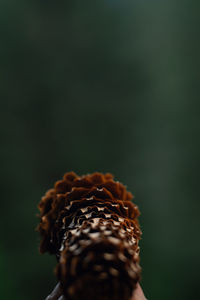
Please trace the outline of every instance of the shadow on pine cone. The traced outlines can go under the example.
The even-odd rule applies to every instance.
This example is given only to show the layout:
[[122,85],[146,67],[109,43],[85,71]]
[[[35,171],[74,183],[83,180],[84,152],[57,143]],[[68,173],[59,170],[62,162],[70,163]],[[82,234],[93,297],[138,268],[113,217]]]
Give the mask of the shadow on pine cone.
[[48,252],[56,255],[58,262],[56,269],[56,273],[66,299],[71,300],[81,300],[79,299],[98,300],[129,300],[135,287],[140,278],[141,269],[139,265],[139,249],[138,244],[141,234],[137,218],[139,214],[138,207],[131,202],[132,196],[121,183],[114,181],[112,175],[108,173],[107,174],[95,173],[82,176],[77,176],[73,171],[65,174],[62,180],[56,182],[53,189],[49,190],[39,203],[40,217],[40,223],[37,228],[41,235],[40,253]]

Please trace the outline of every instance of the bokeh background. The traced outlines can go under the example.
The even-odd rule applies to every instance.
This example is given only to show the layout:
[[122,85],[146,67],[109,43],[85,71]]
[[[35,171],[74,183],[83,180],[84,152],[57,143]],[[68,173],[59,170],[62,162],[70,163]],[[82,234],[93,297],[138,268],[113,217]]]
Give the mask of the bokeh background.
[[39,237],[35,229],[37,222],[37,205],[42,195],[67,171],[72,170],[81,175],[92,171],[111,172],[133,192],[141,211],[140,221],[143,232],[141,243],[141,264],[143,268],[142,285],[148,299],[198,299],[199,289],[200,244],[199,239],[199,171],[200,167],[199,152],[199,101],[200,5],[200,1],[172,0],[164,1],[126,0],[78,1],[0,0],[0,80],[1,100],[0,117],[1,145],[0,150],[1,214],[0,279],[2,299],[28,300],[44,299],[56,283],[53,271],[56,262],[54,257],[38,254]]

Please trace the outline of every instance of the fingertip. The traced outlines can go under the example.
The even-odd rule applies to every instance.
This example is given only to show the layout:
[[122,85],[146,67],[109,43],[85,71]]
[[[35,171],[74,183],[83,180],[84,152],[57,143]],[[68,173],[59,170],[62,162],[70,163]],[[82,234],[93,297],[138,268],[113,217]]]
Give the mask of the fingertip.
[[133,295],[131,299],[132,300],[147,300],[145,296],[144,295],[143,291],[139,283],[136,285],[135,291],[134,289]]
[[61,296],[62,292],[61,293],[60,283],[58,283],[55,287],[51,293],[45,300],[56,300]]

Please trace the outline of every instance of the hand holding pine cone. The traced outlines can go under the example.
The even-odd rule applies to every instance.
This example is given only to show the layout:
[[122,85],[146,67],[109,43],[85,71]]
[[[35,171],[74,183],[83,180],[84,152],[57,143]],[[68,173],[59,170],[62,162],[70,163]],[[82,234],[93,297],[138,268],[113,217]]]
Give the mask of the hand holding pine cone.
[[62,180],[55,183],[54,188],[49,190],[39,203],[40,217],[40,222],[38,229],[42,237],[40,247],[40,253],[48,252],[56,255],[58,262],[56,273],[61,284],[61,288],[66,299],[73,300],[87,299],[106,300],[110,299],[117,300],[129,300],[140,278],[141,269],[139,265],[139,248],[138,244],[141,234],[137,218],[139,214],[138,207],[131,202],[132,196],[121,183],[114,181],[112,174],[107,174],[95,173],[79,177],[75,173],[71,172],[65,174]]

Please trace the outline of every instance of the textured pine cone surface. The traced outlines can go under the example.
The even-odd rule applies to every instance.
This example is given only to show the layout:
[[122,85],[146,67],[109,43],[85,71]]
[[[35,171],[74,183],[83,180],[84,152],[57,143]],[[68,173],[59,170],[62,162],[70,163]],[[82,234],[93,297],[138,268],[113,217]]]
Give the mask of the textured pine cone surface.
[[78,300],[83,299],[96,300],[129,300],[138,281],[139,281],[141,269],[139,265],[139,248],[138,244],[141,234],[138,221],[139,211],[137,206],[131,201],[133,197],[131,193],[126,191],[125,186],[120,183],[113,180],[113,176],[107,172],[107,174],[95,173],[82,176],[78,176],[73,171],[65,174],[62,180],[56,182],[53,189],[49,189],[39,204],[40,216],[40,222],[38,226],[38,230],[41,234],[40,253],[48,252],[56,255],[58,262],[56,269],[56,273],[64,294],[67,300]]

